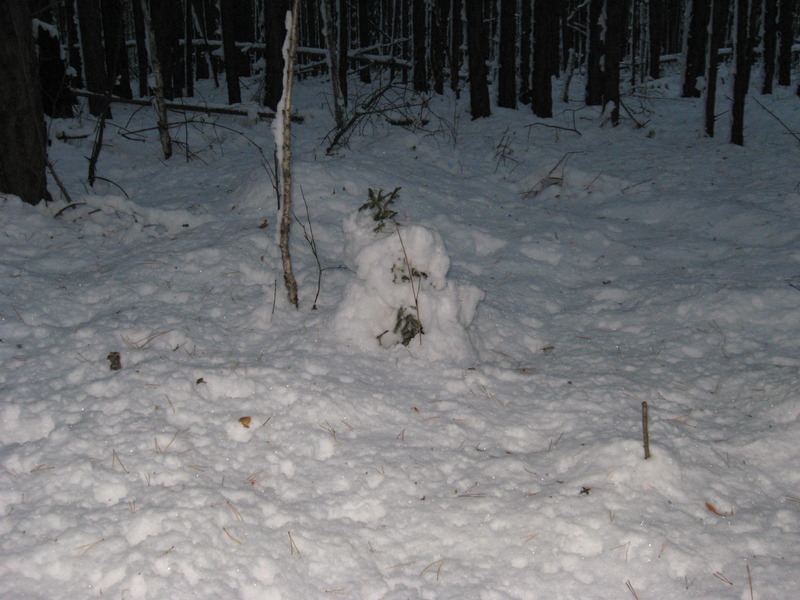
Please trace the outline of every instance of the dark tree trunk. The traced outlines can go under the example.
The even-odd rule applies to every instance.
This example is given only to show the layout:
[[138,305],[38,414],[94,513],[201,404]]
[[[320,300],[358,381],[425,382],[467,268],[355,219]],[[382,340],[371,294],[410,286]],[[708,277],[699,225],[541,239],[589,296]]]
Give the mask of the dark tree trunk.
[[[250,43],[255,42],[255,32],[254,25],[253,4],[252,0],[234,0],[232,13],[233,19],[234,38],[236,42]],[[235,54],[237,61],[237,66],[239,77],[247,77],[251,75],[250,62],[250,56],[245,52],[239,51]]]
[[349,63],[350,37],[350,12],[347,0],[338,0],[337,5],[337,23],[338,45],[339,58],[338,65],[339,70],[338,75],[343,104],[347,107],[348,101],[348,85],[347,76]]
[[731,144],[744,145],[744,138],[743,134],[745,101],[749,87],[752,59],[753,42],[755,35],[754,27],[759,6],[758,0],[736,0],[736,16],[735,71],[733,86],[733,98],[731,112],[732,116],[731,127]]
[[775,69],[777,34],[777,0],[764,0],[764,27],[763,50],[763,71],[762,94],[771,94],[772,92]]
[[283,74],[285,65],[282,50],[286,33],[285,20],[287,12],[290,8],[290,0],[264,0],[265,28],[265,54],[264,93],[262,101],[263,105],[273,110],[277,110],[278,103],[283,92]]
[[[358,16],[358,24],[359,44],[362,49],[367,48],[371,43],[371,33],[372,29],[370,23],[371,10],[373,5],[373,0],[359,0],[357,4]],[[371,83],[371,78],[370,65],[368,61],[364,61],[359,71],[359,77],[361,82],[366,84]]]
[[491,112],[489,92],[487,78],[486,53],[487,42],[483,20],[483,0],[464,0],[467,25],[467,40],[469,71],[470,95],[470,103],[472,118],[475,119],[490,116]]
[[619,123],[620,100],[619,88],[620,84],[620,65],[622,54],[623,32],[627,7],[627,0],[606,0],[606,23],[605,48],[605,58],[603,68],[603,105],[605,110],[610,110],[610,122],[615,126]]
[[780,7],[778,25],[778,31],[780,38],[778,62],[778,84],[782,86],[791,86],[792,49],[793,39],[793,17],[796,0],[780,0]]
[[42,94],[43,109],[46,114],[54,118],[73,118],[73,106],[75,102],[75,98],[70,89],[65,65],[61,57],[61,49],[59,39],[51,35],[51,29],[38,26],[36,33],[36,43],[38,47],[39,69],[39,77]]
[[183,15],[180,4],[180,0],[152,0],[149,4],[154,28],[158,55],[164,81],[164,97],[170,100],[183,95],[184,81],[183,53],[180,42],[183,32]]
[[532,13],[532,0],[521,0],[520,13],[520,30],[519,87],[519,100],[524,104],[530,104],[531,98],[531,77],[533,44],[532,31],[533,16]]
[[124,25],[122,18],[123,9],[121,0],[101,0],[101,4],[104,38],[106,70],[109,80],[109,87],[115,95],[126,98],[132,98],[127,51],[125,44]]
[[461,48],[463,41],[463,30],[464,24],[463,17],[463,0],[452,0],[451,9],[451,36],[450,59],[450,70],[451,72],[450,87],[459,97],[460,83],[461,55]]
[[194,97],[194,91],[194,36],[195,32],[194,27],[193,12],[191,0],[184,0],[183,4],[184,16],[184,49],[183,58],[185,73],[185,95],[189,97]]
[[692,0],[692,7],[688,35],[685,70],[682,93],[682,97],[700,97],[702,91],[697,88],[697,79],[705,76],[705,68],[707,44],[707,35],[710,12],[710,0]]
[[708,82],[706,87],[705,108],[705,131],[707,136],[713,137],[715,132],[715,106],[718,68],[719,60],[718,55],[725,36],[730,0],[712,0],[712,13],[707,60],[708,64],[707,69]]
[[46,136],[39,84],[38,68],[35,56],[30,13],[26,0],[4,0],[0,5],[0,114],[0,146],[4,147],[0,155],[0,191],[16,195],[26,202],[34,205],[48,197],[46,186]]
[[589,0],[588,35],[587,69],[586,100],[586,105],[601,105],[603,101],[602,72],[601,66],[604,53],[604,46],[600,22],[603,12],[604,0]]
[[[79,24],[85,82],[88,91],[102,94],[110,91],[107,71],[104,59],[105,53],[102,41],[103,33],[100,6],[98,0],[76,0]],[[106,119],[111,117],[107,102],[100,98],[89,98],[89,109],[91,114],[99,117],[105,112]]]
[[648,73],[650,78],[655,80],[660,78],[660,60],[663,49],[664,13],[663,0],[649,0],[649,21],[648,25],[649,39],[649,50]]
[[144,97],[149,96],[148,81],[148,66],[147,45],[144,27],[144,21],[140,2],[133,0],[132,4],[132,8],[134,27],[136,41],[137,75],[138,88],[140,97]]
[[228,96],[228,104],[235,104],[241,103],[242,99],[239,81],[239,63],[238,50],[235,45],[234,8],[234,0],[220,0],[221,18],[225,70]]
[[427,45],[426,42],[427,36],[426,19],[427,15],[426,4],[426,0],[413,0],[412,5],[412,27],[413,49],[413,77],[412,79],[414,91],[427,93],[429,89],[426,64]]
[[552,69],[553,55],[557,53],[558,30],[559,24],[557,5],[558,0],[538,0],[534,3],[533,12],[533,62],[531,100],[531,106],[533,113],[542,118],[549,118],[553,117],[552,106]]
[[516,86],[516,12],[517,4],[516,0],[500,0],[500,14],[498,68],[497,90],[498,94],[497,100],[498,106],[505,108],[516,108],[517,95]]
[[431,13],[431,46],[430,50],[431,54],[431,73],[433,84],[434,92],[438,94],[443,94],[445,77],[444,70],[447,45],[447,18],[450,8],[450,0],[441,0],[434,3],[433,9]]

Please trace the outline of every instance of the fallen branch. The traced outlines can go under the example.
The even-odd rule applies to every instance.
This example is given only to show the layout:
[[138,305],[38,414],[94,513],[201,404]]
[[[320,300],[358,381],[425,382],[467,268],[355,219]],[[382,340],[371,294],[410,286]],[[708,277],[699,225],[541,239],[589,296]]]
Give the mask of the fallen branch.
[[[210,114],[220,114],[238,116],[247,116],[254,113],[262,119],[274,119],[276,116],[274,112],[260,110],[254,111],[243,108],[239,108],[227,106],[219,106],[192,104],[173,102],[165,102],[165,108],[172,110],[198,112]],[[116,96],[108,96],[82,90],[71,90],[75,95],[88,98],[103,98],[110,99],[110,102],[140,106],[145,106],[152,107],[152,99],[136,98],[129,99]],[[304,118],[296,115],[292,117],[292,122],[303,122]]]
[[777,115],[758,100],[755,96],[751,95],[751,97],[756,103],[776,120],[781,125],[786,129],[789,134],[799,141],[800,141],[800,135],[789,128]]

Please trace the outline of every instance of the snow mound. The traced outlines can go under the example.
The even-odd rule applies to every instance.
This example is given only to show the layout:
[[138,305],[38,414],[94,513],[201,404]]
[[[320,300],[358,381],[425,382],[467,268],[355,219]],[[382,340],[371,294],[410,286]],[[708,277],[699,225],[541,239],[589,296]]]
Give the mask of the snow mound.
[[476,355],[467,330],[474,318],[477,306],[484,296],[481,290],[470,284],[449,282],[446,277],[450,267],[450,259],[440,234],[434,229],[417,224],[399,225],[391,223],[377,232],[375,221],[366,213],[358,212],[346,217],[343,226],[346,238],[345,259],[348,266],[356,275],[348,284],[333,321],[333,328],[340,337],[364,349],[393,348],[399,345],[406,346],[414,356],[431,360],[445,360],[460,364],[472,363]]

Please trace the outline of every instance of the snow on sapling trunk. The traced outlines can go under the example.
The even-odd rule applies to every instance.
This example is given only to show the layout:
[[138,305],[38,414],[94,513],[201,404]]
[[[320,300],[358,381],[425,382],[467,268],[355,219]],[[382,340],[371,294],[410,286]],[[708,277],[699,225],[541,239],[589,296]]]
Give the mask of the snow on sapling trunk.
[[450,266],[450,260],[438,231],[422,225],[398,223],[393,205],[399,193],[399,188],[390,192],[369,190],[369,201],[344,220],[344,228],[346,237],[345,260],[356,275],[348,285],[333,322],[333,328],[344,338],[366,349],[408,347],[413,355],[432,360],[447,360],[459,363],[469,363],[476,357],[467,330],[474,317],[477,305],[484,293],[473,285],[448,283],[446,276]]

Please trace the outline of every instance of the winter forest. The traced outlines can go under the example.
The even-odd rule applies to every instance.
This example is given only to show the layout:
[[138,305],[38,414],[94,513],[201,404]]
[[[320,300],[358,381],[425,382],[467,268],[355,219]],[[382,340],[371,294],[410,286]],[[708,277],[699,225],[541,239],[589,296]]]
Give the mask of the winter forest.
[[800,4],[788,0],[0,0],[0,600],[148,599],[353,600],[780,600],[798,597],[800,571]]

